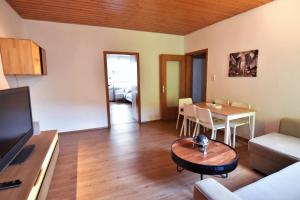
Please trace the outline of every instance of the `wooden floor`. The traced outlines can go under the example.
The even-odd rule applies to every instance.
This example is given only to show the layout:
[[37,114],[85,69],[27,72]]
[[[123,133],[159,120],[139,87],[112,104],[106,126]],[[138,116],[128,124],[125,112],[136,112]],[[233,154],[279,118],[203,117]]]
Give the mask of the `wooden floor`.
[[[193,184],[199,180],[199,175],[188,171],[184,171],[179,174],[176,170],[176,166],[170,156],[170,145],[177,138],[179,134],[175,129],[175,123],[165,122],[155,122],[139,125],[133,123],[115,126],[108,130],[103,130],[86,132],[61,134],[59,138],[60,142],[60,153],[47,199],[53,200],[82,199],[99,199],[103,200],[110,199],[126,199],[124,200],[147,199],[192,199]],[[214,177],[232,191],[244,186],[261,178],[259,174],[248,167],[248,161],[247,144],[238,141],[237,149],[240,155],[240,160],[238,168],[233,172],[229,174],[229,178],[225,179]]]
[[122,124],[127,123],[132,123],[137,121],[134,118],[132,108],[132,104],[128,102],[110,102],[110,114],[111,124],[114,125]]

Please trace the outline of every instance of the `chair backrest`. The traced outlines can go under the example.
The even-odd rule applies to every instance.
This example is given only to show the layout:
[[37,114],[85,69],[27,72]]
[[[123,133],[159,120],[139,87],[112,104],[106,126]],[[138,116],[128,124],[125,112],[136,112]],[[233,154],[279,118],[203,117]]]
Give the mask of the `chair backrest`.
[[183,109],[184,109],[183,113],[184,111],[184,116],[187,117],[196,117],[195,108],[196,106],[192,104],[184,104],[183,107],[184,105]]
[[179,113],[184,114],[184,104],[190,105],[188,104],[193,104],[192,98],[181,98],[179,99],[179,103],[178,107]]
[[185,104],[193,104],[192,98],[180,98],[179,101],[179,106],[183,106]]
[[201,108],[196,106],[195,109],[196,119],[197,117],[198,123],[207,128],[208,128],[212,129],[214,125],[213,126],[212,114],[211,116],[211,111],[208,109]]
[[234,102],[234,100],[231,104],[231,106],[236,107],[242,108],[251,109],[251,105],[247,103],[238,102]]
[[220,99],[214,99],[214,101],[216,104],[223,105],[229,105],[229,101],[228,100]]

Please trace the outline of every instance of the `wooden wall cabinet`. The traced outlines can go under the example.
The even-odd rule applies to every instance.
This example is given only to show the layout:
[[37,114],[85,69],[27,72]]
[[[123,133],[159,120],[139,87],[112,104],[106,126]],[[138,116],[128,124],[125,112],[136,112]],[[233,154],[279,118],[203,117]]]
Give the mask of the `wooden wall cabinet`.
[[5,75],[47,75],[46,54],[45,50],[43,49],[33,41],[28,39],[1,38],[0,39],[0,51],[2,56],[3,70]]

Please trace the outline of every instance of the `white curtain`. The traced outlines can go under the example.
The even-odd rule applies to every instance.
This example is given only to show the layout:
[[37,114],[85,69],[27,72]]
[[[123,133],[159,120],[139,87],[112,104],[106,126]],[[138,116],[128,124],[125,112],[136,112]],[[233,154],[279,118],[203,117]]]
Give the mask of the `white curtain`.
[[6,79],[4,75],[2,63],[1,52],[0,55],[0,90],[6,89],[10,87],[9,86]]
[[109,84],[113,84],[117,85],[117,87],[125,88],[129,87],[136,86],[137,77],[136,70],[136,60],[135,56],[127,55],[120,55],[110,54],[107,59],[108,65],[108,80]]

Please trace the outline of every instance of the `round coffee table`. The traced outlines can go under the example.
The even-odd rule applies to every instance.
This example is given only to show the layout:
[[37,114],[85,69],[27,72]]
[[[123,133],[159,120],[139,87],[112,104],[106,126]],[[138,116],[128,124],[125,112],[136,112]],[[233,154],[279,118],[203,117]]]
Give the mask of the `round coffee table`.
[[177,171],[181,171],[185,169],[201,175],[201,181],[204,174],[209,175],[220,175],[223,177],[227,178],[228,174],[233,171],[237,167],[239,156],[235,149],[221,142],[214,140],[209,140],[208,150],[206,155],[200,152],[197,146],[192,142],[193,138],[187,138],[179,139],[174,142],[171,147],[171,152],[173,161],[177,164]]

